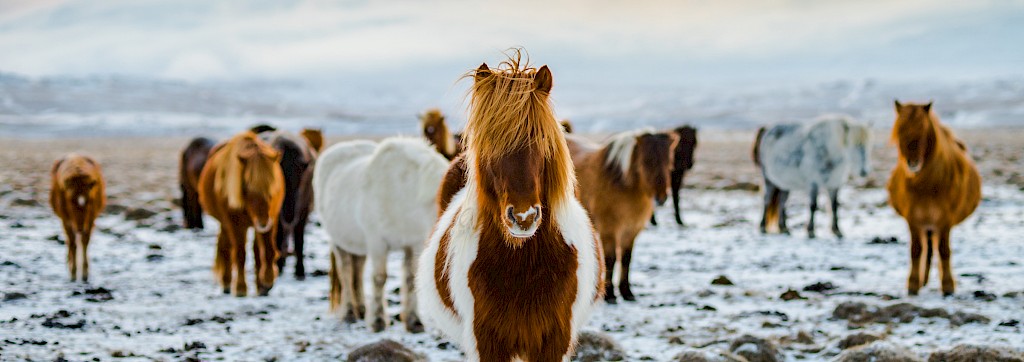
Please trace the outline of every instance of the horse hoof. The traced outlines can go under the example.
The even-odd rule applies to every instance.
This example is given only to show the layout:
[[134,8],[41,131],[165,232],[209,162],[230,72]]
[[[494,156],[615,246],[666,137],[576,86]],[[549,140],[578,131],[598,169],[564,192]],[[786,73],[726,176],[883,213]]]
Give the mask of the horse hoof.
[[944,291],[943,292],[943,297],[945,298],[952,297],[954,293],[951,291],[948,292]]
[[386,328],[386,325],[383,319],[379,318],[376,318],[372,324],[372,331],[376,333],[381,332]]
[[605,296],[604,301],[605,299],[606,304],[608,304],[612,305],[617,304],[617,300],[615,296],[614,295],[612,296]]
[[264,288],[260,287],[259,289],[258,287],[258,296],[265,297],[269,295],[269,292],[271,288]]
[[808,232],[808,238],[811,239],[815,239],[816,237],[815,233],[813,232]]
[[296,273],[295,275],[295,279],[299,281],[304,281],[305,279],[305,274],[303,273]]
[[636,297],[632,295],[623,295],[622,297],[624,301],[630,302],[634,302],[636,301]]
[[230,294],[230,288],[226,288],[226,287],[222,289],[222,293],[226,295],[229,294]]
[[417,320],[412,323],[407,324],[406,328],[408,332],[415,334],[421,333],[424,332],[424,325]]
[[908,289],[908,295],[911,296],[917,296],[918,294],[918,290]]
[[359,320],[358,319],[351,309],[349,310],[342,319],[344,323],[350,324],[355,323]]
[[242,298],[240,297],[245,297],[247,296],[247,292],[243,290],[244,291],[239,291],[234,293],[234,296],[237,297]]

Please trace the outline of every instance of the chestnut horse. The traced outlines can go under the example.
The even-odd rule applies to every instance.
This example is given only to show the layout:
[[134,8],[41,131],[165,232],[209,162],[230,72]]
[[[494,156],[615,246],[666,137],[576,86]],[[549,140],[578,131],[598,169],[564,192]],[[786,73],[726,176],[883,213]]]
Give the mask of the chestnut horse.
[[321,129],[305,128],[301,130],[300,134],[309,144],[312,148],[314,150],[318,153],[322,152],[324,144],[324,140],[323,133]]
[[277,220],[284,197],[284,178],[278,162],[280,154],[251,131],[245,131],[214,148],[199,178],[199,197],[203,208],[220,223],[216,256],[213,267],[214,275],[218,277],[225,294],[231,292],[240,297],[246,295],[245,266],[247,230],[252,226],[255,235],[253,245],[258,296],[266,296],[272,288],[278,272],[276,263],[278,251],[274,242],[277,229]]
[[[679,204],[680,199],[679,194],[685,174],[694,166],[694,152],[697,145],[697,133],[696,129],[688,125],[674,128],[673,132],[677,135],[679,140],[674,149],[674,161],[671,173],[671,179],[672,201],[675,214],[675,219],[678,225],[684,225]],[[651,221],[651,225],[657,225],[655,216],[652,212]]]
[[424,137],[433,145],[439,153],[449,160],[454,159],[462,150],[461,137],[455,137],[450,131],[440,110],[436,109],[429,109],[423,114],[419,116]]
[[952,227],[960,223],[973,213],[981,200],[981,178],[963,143],[955,138],[951,130],[940,123],[938,117],[931,112],[931,104],[902,104],[896,100],[895,107],[897,115],[891,139],[898,145],[898,161],[888,181],[889,202],[899,215],[906,219],[911,237],[910,248],[910,271],[907,284],[909,295],[915,295],[927,283],[933,250],[937,249],[939,256],[939,268],[942,293],[947,296],[953,294],[955,287],[952,271],[949,234]]
[[182,194],[181,204],[183,212],[184,227],[190,229],[203,229],[202,208],[199,201],[198,182],[200,174],[207,161],[210,151],[216,143],[212,140],[204,137],[198,137],[191,140],[187,146],[181,153],[181,157],[179,165],[179,183]]
[[71,281],[87,282],[89,272],[88,247],[95,221],[104,208],[106,200],[105,183],[100,166],[96,161],[88,157],[72,153],[54,162],[51,172],[52,183],[50,197],[50,203],[55,213],[61,220],[66,235],[67,255],[66,259]]
[[552,112],[549,100],[552,78],[548,67],[521,69],[518,55],[494,70],[482,65],[475,71],[467,130],[466,187],[459,191],[437,223],[420,260],[416,289],[425,322],[458,343],[470,361],[562,361],[572,354],[578,329],[584,325],[601,295],[600,249],[585,211],[574,196],[575,179],[570,156],[560,127]]
[[568,137],[569,146],[580,184],[578,195],[593,221],[602,243],[604,254],[605,280],[605,301],[610,304],[616,303],[612,274],[619,254],[620,269],[619,290],[625,301],[636,301],[630,287],[629,273],[632,250],[636,236],[643,230],[653,211],[652,198],[660,206],[668,199],[668,179],[673,157],[672,151],[678,139],[673,133],[654,133],[648,129],[618,133],[601,147],[579,137]]
[[[317,155],[312,140],[282,131],[260,133],[261,139],[276,149],[281,156],[279,163],[284,179],[284,185],[285,193],[277,223],[276,244],[280,255],[277,262],[279,272],[283,272],[286,260],[289,255],[295,255],[295,278],[303,281],[305,277],[304,264],[304,238],[306,225],[313,206],[313,190],[312,185],[313,173]],[[318,133],[302,133],[313,135]]]

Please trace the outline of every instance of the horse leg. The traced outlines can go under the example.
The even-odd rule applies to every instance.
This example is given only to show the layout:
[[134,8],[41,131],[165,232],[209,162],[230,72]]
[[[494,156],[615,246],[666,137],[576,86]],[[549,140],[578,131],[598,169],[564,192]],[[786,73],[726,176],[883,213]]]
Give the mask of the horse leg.
[[787,216],[786,205],[789,195],[790,191],[780,189],[778,199],[778,206],[777,204],[779,218],[778,220],[778,224],[780,231],[780,233],[788,235],[790,234],[787,224]]
[[767,233],[767,228],[768,224],[774,221],[773,218],[777,216],[777,209],[775,203],[777,202],[779,190],[765,177],[764,208],[760,225],[760,231],[762,234]]
[[71,226],[67,222],[63,222],[66,236],[65,244],[67,248],[67,256],[66,260],[71,282],[77,281],[77,234]]
[[87,224],[80,233],[80,243],[78,246],[78,251],[80,260],[79,269],[80,278],[84,282],[88,282],[89,276],[89,269],[88,246],[91,239],[92,227]]
[[386,258],[387,252],[387,248],[382,240],[374,240],[370,242],[369,257],[373,266],[373,295],[368,304],[368,309],[372,315],[371,319],[369,314],[366,319],[370,323],[371,329],[375,332],[382,332],[387,326],[389,320],[385,312],[384,287],[387,277]]
[[671,175],[671,182],[672,198],[673,206],[675,214],[675,218],[678,225],[684,226],[680,209],[679,205],[680,199],[680,190],[683,184],[684,171],[673,171]]
[[604,252],[605,272],[605,301],[609,304],[617,304],[614,288],[613,276],[617,253],[617,244],[615,236],[613,233],[601,233],[601,240]]
[[830,199],[831,204],[830,206],[831,210],[832,222],[832,231],[834,235],[838,238],[842,239],[843,235],[839,227],[838,216],[838,212],[839,202],[838,197],[839,189],[837,188],[828,191]]
[[231,254],[234,274],[233,279],[233,294],[237,297],[243,297],[247,295],[247,289],[245,269],[246,249],[245,251],[246,241],[246,229],[229,224],[227,227],[231,241]]
[[287,244],[289,235],[291,230],[286,230],[280,217],[279,216],[277,223],[277,230],[280,231],[275,234],[274,241],[277,246],[277,250],[279,251],[279,256],[275,262],[280,272],[283,272],[288,254]]
[[219,277],[221,286],[224,294],[229,294],[232,277],[232,268],[231,264],[232,248],[233,242],[230,238],[229,233],[227,230],[227,225],[222,225],[218,235],[216,255],[214,263],[214,268],[215,277]]
[[329,257],[330,259],[330,267],[328,273],[330,287],[329,298],[329,310],[333,312],[337,311],[339,307],[343,307],[341,294],[342,290],[340,256],[335,248],[331,248]]
[[[295,268],[294,275],[296,279],[301,281],[305,279],[304,262],[304,237],[306,224],[305,220],[300,220],[298,225],[293,228],[292,237],[293,244],[294,244]],[[283,272],[283,269],[279,270]]]
[[274,241],[276,229],[272,229],[267,233],[255,233],[253,247],[256,272],[257,296],[267,296],[272,288],[277,275],[276,263],[278,259],[277,249]]
[[356,316],[361,319],[365,317],[366,313],[366,306],[364,301],[365,297],[363,286],[363,273],[365,269],[366,256],[354,255],[353,253],[352,258],[352,263],[353,267],[352,271],[353,275],[353,308],[356,312]]
[[622,296],[625,301],[635,301],[636,299],[631,290],[631,286],[629,280],[629,275],[632,250],[635,238],[639,231],[628,231],[622,236],[621,265],[619,284],[619,290]]
[[340,284],[338,288],[340,297],[340,308],[339,313],[345,323],[353,323],[358,319],[354,305],[354,293],[353,278],[354,274],[353,270],[354,264],[353,259],[353,255],[335,246],[332,252],[335,256],[335,262],[338,268],[338,277]]
[[931,262],[933,255],[933,251],[937,248],[938,240],[936,234],[931,230],[927,230],[923,248],[924,248],[924,259],[922,265],[922,276],[921,284],[922,288],[927,285],[930,278],[929,276],[931,267]]
[[944,226],[939,229],[938,238],[939,267],[941,282],[941,288],[944,296],[949,296],[953,294],[955,289],[955,282],[953,278],[951,262],[951,253],[949,236],[950,232],[950,227]]
[[808,237],[813,239],[815,236],[815,214],[818,208],[817,202],[818,194],[818,188],[817,184],[812,184],[811,186],[809,195],[810,201],[809,209],[810,213],[807,229]]
[[417,299],[414,294],[414,284],[417,266],[417,262],[420,253],[412,247],[404,247],[403,283],[401,288],[402,308],[401,319],[405,324],[407,330],[412,333],[420,333],[424,331],[424,327],[417,313]]
[[650,221],[651,225],[656,226],[658,225],[656,219],[654,210],[652,210]]
[[921,230],[913,225],[910,225],[911,240],[910,243],[910,273],[907,284],[909,295],[917,295],[919,290],[922,285],[920,280],[921,258],[924,244],[921,238]]

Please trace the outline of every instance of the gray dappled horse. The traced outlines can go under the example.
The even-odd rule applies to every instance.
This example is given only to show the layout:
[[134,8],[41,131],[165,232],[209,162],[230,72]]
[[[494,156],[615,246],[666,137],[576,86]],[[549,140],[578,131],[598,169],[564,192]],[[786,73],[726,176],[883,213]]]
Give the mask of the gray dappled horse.
[[839,188],[846,183],[853,172],[859,172],[861,177],[866,177],[870,170],[870,128],[844,115],[825,115],[806,123],[783,123],[759,129],[754,148],[754,162],[760,167],[764,180],[764,209],[760,229],[762,233],[766,232],[768,225],[777,221],[780,233],[788,234],[785,205],[791,190],[808,190],[810,198],[810,215],[807,228],[809,237],[814,239],[814,215],[817,208],[817,196],[820,189],[826,189],[831,202],[832,220],[832,231],[837,237],[842,238],[837,216]]

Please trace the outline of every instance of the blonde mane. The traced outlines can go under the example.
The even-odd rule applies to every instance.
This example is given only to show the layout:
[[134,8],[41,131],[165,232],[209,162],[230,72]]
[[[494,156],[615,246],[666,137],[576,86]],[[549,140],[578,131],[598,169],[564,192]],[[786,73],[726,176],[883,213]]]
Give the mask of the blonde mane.
[[[575,175],[571,167],[571,158],[564,138],[561,124],[554,115],[547,90],[539,89],[536,79],[539,70],[529,66],[528,59],[524,61],[522,51],[516,49],[496,68],[481,67],[465,75],[476,80],[471,88],[469,117],[465,132],[467,148],[474,165],[495,160],[523,148],[535,147],[546,162],[544,186],[551,206],[556,207],[575,192]],[[472,166],[471,177],[477,166]]]
[[[245,131],[227,141],[221,149],[212,156],[209,162],[220,166],[215,170],[214,185],[215,192],[226,197],[230,209],[237,210],[242,209],[244,201],[243,191],[267,194],[273,189],[274,178],[273,168],[276,164],[277,151],[259,139],[257,135],[250,131]],[[246,157],[250,160],[244,164],[240,159]]]
[[620,173],[624,176],[628,174],[630,170],[632,161],[632,155],[637,143],[637,138],[642,135],[655,133],[652,128],[642,128],[640,129],[622,132],[613,136],[606,144],[605,166],[611,168],[617,168]]

